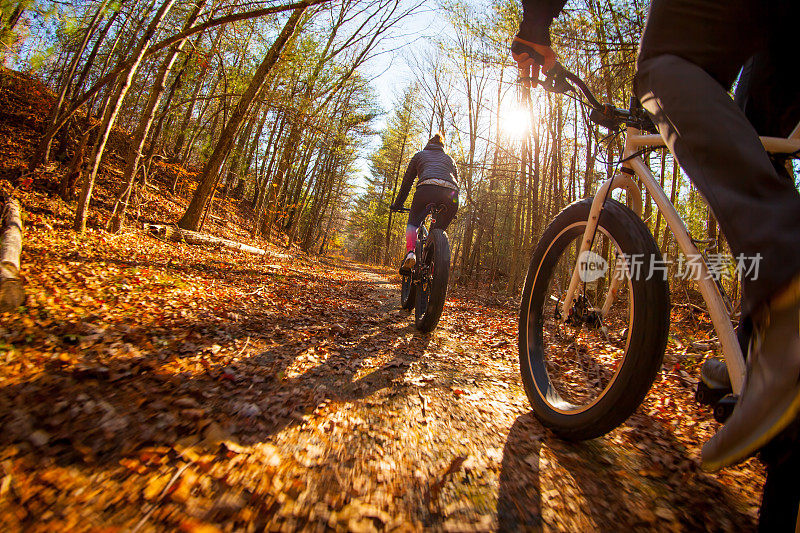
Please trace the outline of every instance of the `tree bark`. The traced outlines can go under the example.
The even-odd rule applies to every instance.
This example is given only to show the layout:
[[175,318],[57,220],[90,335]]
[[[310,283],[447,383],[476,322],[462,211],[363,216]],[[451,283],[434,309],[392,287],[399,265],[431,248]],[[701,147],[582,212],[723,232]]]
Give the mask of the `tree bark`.
[[104,117],[102,133],[97,145],[89,174],[85,177],[82,187],[73,227],[77,231],[82,233],[85,229],[89,205],[94,184],[100,165],[106,144],[125,96],[130,86],[138,66],[144,56],[147,46],[161,23],[173,5],[176,0],[165,0],[153,18],[145,33],[140,40],[134,53],[136,59],[130,67],[124,80],[117,91],[116,102],[107,109]]
[[[64,77],[61,89],[59,92],[58,98],[50,113],[47,123],[46,131],[51,131],[55,126],[61,113],[65,99],[72,92],[74,76],[81,58],[91,37],[99,24],[101,20],[101,16],[107,5],[109,0],[102,0],[95,12],[93,17],[86,29],[84,35],[80,44],[75,52],[69,68]],[[49,162],[52,141],[46,144],[44,153],[42,157],[44,163]],[[65,128],[65,134],[70,128]]]
[[144,53],[144,57],[132,58],[120,63],[110,72],[97,81],[94,85],[72,104],[59,120],[52,132],[48,132],[41,140],[36,152],[29,164],[29,171],[35,170],[41,164],[44,147],[51,142],[53,137],[74,114],[81,107],[106,85],[117,78],[120,74],[131,68],[145,58],[190,36],[223,24],[260,17],[289,10],[304,9],[310,6],[328,2],[331,0],[305,0],[295,3],[267,8],[221,17],[199,25],[179,34],[161,41],[149,47]]
[[199,226],[201,216],[207,202],[219,178],[219,172],[224,161],[227,156],[236,133],[250,105],[264,83],[267,75],[278,60],[281,52],[289,39],[293,34],[300,19],[306,8],[305,5],[295,9],[287,21],[278,37],[259,66],[251,82],[231,115],[209,160],[203,169],[201,181],[185,213],[177,225],[183,229],[196,230]]
[[2,237],[0,241],[0,312],[12,311],[24,303],[25,297],[24,289],[20,277],[20,258],[22,247],[22,223],[19,203],[14,198],[9,198],[4,205],[3,214]]
[[75,151],[70,162],[68,172],[63,176],[59,186],[59,194],[65,202],[71,202],[74,198],[74,188],[75,184],[81,176],[83,172],[85,155],[89,139],[94,128],[89,126],[82,136],[78,146]]
[[[204,62],[200,72],[197,78],[189,104],[178,131],[178,135],[173,146],[172,151],[175,162],[178,162],[186,137],[186,131],[189,125],[197,98],[207,76],[211,62],[210,60]],[[223,33],[222,29],[219,28],[209,51],[209,56],[213,54],[218,46]]]
[[[157,76],[153,83],[149,97],[137,128],[133,136],[133,149],[126,164],[123,174],[122,184],[118,193],[112,216],[108,223],[108,229],[115,234],[122,226],[125,213],[133,187],[133,183],[138,169],[147,136],[153,123],[158,104],[164,92],[166,85],[166,79],[170,72],[178,55],[187,41],[183,40],[170,50],[159,68]],[[184,24],[185,28],[190,27],[197,19],[204,8],[205,0],[200,0]]]
[[222,247],[258,255],[265,255],[267,251],[259,248],[234,241],[188,230],[161,225],[147,224],[144,228],[152,235],[176,242],[184,242],[190,244]]

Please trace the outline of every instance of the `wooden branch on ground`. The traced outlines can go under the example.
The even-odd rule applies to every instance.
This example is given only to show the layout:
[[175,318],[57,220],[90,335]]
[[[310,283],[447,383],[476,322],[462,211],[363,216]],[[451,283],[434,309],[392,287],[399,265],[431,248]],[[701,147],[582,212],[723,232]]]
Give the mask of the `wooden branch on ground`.
[[25,297],[24,289],[20,275],[20,258],[22,247],[22,223],[19,203],[10,196],[2,208],[2,232],[0,236],[0,312],[12,311],[24,303]]
[[268,254],[266,250],[255,247],[234,241],[202,233],[182,229],[171,226],[159,225],[146,223],[143,228],[149,233],[158,237],[176,242],[185,242],[189,244],[212,246],[217,246],[258,255],[263,255]]

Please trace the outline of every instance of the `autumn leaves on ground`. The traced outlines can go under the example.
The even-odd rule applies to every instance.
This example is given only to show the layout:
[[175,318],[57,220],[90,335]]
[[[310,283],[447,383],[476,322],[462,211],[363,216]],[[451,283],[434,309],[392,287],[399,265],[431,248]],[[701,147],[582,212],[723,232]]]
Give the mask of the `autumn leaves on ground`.
[[[754,527],[764,475],[754,461],[713,476],[696,467],[700,444],[717,428],[709,414],[692,401],[697,366],[709,352],[698,351],[712,329],[706,317],[691,307],[675,307],[665,364],[643,406],[626,424],[601,439],[573,445],[556,440],[532,417],[517,369],[515,306],[474,288],[451,287],[441,324],[431,336],[417,333],[410,316],[398,310],[398,278],[392,271],[273,247],[263,256],[162,241],[134,228],[113,236],[99,229],[109,214],[101,179],[98,211],[84,236],[70,230],[73,211],[54,191],[63,168],[55,163],[33,176],[18,178],[33,144],[34,105],[10,109],[6,93],[1,121],[0,172],[5,193],[13,189],[24,210],[25,234],[23,264],[28,302],[17,312],[0,315],[0,526],[3,531],[31,530],[220,531],[301,530],[621,530],[625,528],[664,530],[748,530]],[[144,193],[137,217],[170,224],[187,199],[169,196],[166,178]],[[216,223],[215,232],[246,241],[234,219]]]

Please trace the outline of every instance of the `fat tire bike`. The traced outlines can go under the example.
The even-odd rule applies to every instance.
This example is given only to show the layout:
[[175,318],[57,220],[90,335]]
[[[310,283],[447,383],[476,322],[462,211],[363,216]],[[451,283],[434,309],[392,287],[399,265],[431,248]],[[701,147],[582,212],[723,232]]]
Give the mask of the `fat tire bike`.
[[[731,307],[717,276],[710,275],[708,257],[702,249],[710,243],[691,238],[682,219],[641,156],[646,150],[667,146],[638,100],[632,97],[628,110],[600,103],[580,78],[557,64],[539,82],[545,90],[574,97],[590,110],[589,120],[612,131],[625,132],[624,148],[617,172],[600,186],[594,197],[570,204],[548,225],[536,247],[528,269],[520,304],[518,345],[522,381],[535,416],[560,438],[577,441],[600,437],[623,423],[641,404],[661,367],[669,330],[670,305],[666,266],[653,236],[642,220],[642,192],[634,180],[637,176],[661,212],[687,262],[691,264],[723,352],[732,386],[729,390],[710,390],[700,382],[695,397],[702,403],[711,405],[716,419],[722,423],[731,414],[744,380],[745,366],[742,349],[733,330]],[[788,138],[761,137],[766,151],[789,156],[800,150],[800,123]],[[626,205],[610,197],[617,188],[625,191]]]
[[[402,309],[415,311],[415,327],[424,334],[430,332],[437,326],[445,304],[450,268],[450,246],[448,237],[444,230],[432,227],[436,221],[436,216],[444,207],[439,204],[429,204],[425,209],[431,217],[431,230],[427,230],[424,220],[417,230],[417,238],[415,246],[416,264],[409,270],[401,268],[399,272],[401,276],[401,293],[400,304]],[[400,212],[410,212],[406,207],[395,211]]]

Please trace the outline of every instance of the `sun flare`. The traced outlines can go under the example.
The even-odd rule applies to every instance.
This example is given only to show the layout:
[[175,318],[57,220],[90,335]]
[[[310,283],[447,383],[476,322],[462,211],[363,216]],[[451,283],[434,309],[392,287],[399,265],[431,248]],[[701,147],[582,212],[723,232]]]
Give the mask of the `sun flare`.
[[501,110],[500,117],[500,127],[502,132],[510,138],[514,140],[522,140],[530,131],[530,116],[527,111],[523,106],[517,104],[508,106]]

